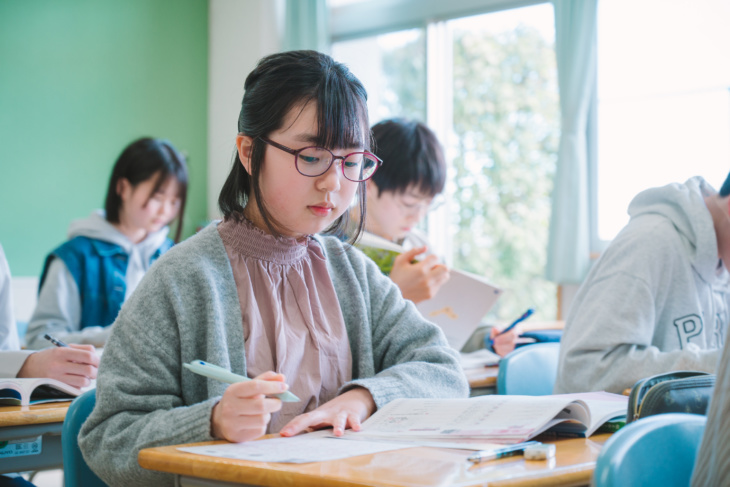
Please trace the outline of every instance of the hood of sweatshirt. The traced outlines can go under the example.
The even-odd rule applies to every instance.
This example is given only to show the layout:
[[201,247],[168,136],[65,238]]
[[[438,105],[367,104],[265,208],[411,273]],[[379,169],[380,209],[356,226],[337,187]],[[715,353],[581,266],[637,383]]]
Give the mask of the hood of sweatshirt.
[[156,232],[148,234],[146,238],[140,242],[136,244],[130,241],[128,237],[123,234],[105,219],[105,212],[102,210],[96,210],[91,213],[89,217],[72,221],[68,230],[68,240],[78,236],[83,236],[116,244],[120,246],[128,253],[136,250],[146,257],[151,257],[154,253],[162,244],[168,235],[169,227],[165,226]]
[[648,189],[638,194],[629,205],[628,212],[632,221],[636,218],[647,215],[657,215],[662,216],[670,220],[676,229],[686,240],[688,244],[688,255],[692,265],[705,282],[711,283],[716,277],[719,261],[718,250],[713,221],[710,213],[706,206],[704,198],[717,192],[701,177],[696,176],[683,183],[674,183],[660,187]]

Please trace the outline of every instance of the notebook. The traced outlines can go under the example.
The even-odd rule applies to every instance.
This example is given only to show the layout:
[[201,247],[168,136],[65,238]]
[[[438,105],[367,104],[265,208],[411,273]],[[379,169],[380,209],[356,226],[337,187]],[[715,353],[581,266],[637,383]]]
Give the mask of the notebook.
[[89,386],[82,389],[77,388],[57,380],[49,378],[9,378],[7,379],[0,379],[0,405],[6,405],[23,406],[51,402],[69,401],[86,391],[95,387],[95,381]]
[[[503,291],[480,276],[467,272],[450,268],[450,278],[440,289],[434,298],[417,304],[417,308],[425,318],[439,326],[443,331],[450,346],[458,351],[462,348],[479,325],[482,319],[496,303]],[[395,257],[406,249],[398,245],[370,233],[364,233],[355,245],[373,260],[385,274],[389,274]]]

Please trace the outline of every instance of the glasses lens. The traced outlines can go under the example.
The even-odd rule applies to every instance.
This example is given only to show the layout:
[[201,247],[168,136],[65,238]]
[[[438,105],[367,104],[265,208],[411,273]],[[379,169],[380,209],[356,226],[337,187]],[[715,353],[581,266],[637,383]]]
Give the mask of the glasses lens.
[[327,150],[323,148],[313,147],[309,147],[300,151],[297,158],[297,168],[299,172],[307,176],[317,176],[323,174],[329,168],[332,158],[332,154]]
[[371,153],[364,152],[350,154],[343,162],[344,173],[347,179],[354,181],[363,181],[369,179],[374,173],[377,168],[377,160]]

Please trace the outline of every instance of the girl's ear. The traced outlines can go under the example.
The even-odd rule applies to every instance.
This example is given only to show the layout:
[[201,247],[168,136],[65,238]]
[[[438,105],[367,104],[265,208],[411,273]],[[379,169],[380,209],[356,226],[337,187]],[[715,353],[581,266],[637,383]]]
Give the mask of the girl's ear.
[[251,175],[251,155],[253,143],[253,138],[242,134],[238,134],[236,138],[236,142],[239,158],[244,168],[249,175]]
[[127,199],[128,195],[131,191],[132,186],[130,182],[125,178],[120,178],[117,182],[116,188],[116,192],[119,197],[123,201]]

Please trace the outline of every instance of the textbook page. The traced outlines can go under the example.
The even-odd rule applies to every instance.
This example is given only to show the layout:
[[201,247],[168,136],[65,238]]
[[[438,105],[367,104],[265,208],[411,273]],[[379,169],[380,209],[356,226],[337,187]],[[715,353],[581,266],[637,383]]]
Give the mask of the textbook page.
[[[397,399],[386,405],[363,423],[360,435],[376,438],[452,439],[459,438],[481,438],[486,441],[502,443],[513,443],[525,441],[564,421],[579,421],[585,425],[584,429],[590,434],[599,426],[598,422],[606,416],[615,417],[625,413],[628,401],[628,397],[616,395],[616,400],[608,400],[585,397],[577,398],[573,395],[521,396],[494,395],[465,399]],[[596,411],[591,410],[595,405]]]
[[72,386],[57,380],[49,378],[8,378],[4,379],[0,379],[0,405],[28,405],[55,402],[69,401],[86,391],[95,387],[95,381],[88,387],[81,389]]
[[269,462],[292,463],[304,463],[334,460],[350,457],[408,448],[413,448],[412,444],[371,440],[367,441],[349,441],[339,438],[332,437],[331,429],[286,438],[282,437],[239,443],[219,444],[177,448],[181,451],[203,455],[233,459]]

